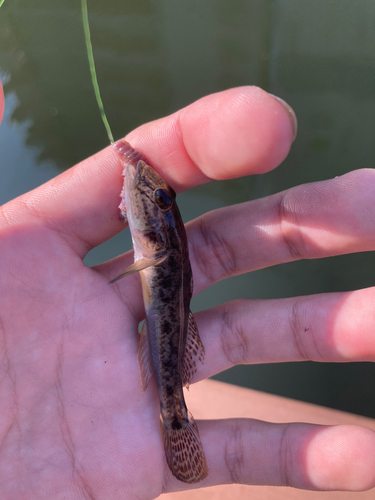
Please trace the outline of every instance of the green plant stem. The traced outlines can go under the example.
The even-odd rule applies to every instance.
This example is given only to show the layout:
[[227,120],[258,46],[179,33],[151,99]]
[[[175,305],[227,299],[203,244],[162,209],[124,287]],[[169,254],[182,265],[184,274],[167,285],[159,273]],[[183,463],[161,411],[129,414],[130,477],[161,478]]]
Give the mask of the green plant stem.
[[[100,112],[102,120],[107,132],[108,138],[112,144],[114,140],[110,126],[106,116],[103,104],[100,93],[96,72],[91,39],[89,24],[87,4],[87,0],[81,0],[82,12],[82,16],[84,31],[86,45],[89,64],[92,81],[97,102]],[[0,7],[4,1],[5,0],[0,0]]]

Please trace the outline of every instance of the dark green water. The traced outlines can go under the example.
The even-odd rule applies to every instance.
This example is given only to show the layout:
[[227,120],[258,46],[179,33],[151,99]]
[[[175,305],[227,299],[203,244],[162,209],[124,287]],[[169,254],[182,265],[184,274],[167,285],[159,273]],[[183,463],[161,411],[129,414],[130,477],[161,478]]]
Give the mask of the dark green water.
[[[88,0],[93,45],[102,97],[116,139],[142,123],[170,113],[209,93],[240,85],[257,85],[285,99],[295,109],[299,122],[299,132],[288,159],[275,171],[262,176],[205,185],[180,195],[180,206],[185,222],[211,209],[271,194],[300,183],[330,178],[358,168],[375,166],[375,4],[370,0],[293,0],[278,1],[244,0],[188,1],[144,0]],[[6,107],[4,121],[0,129],[0,204],[34,187],[109,144],[92,91],[84,41],[79,0],[49,1],[6,0],[0,11],[0,74],[5,85]],[[285,364],[237,367],[215,378],[265,391],[375,417],[375,365],[368,363],[342,364],[289,363]],[[375,261],[373,252],[283,265],[221,282],[194,299],[193,309],[197,311],[240,297],[273,298],[361,288],[375,284]],[[86,260],[89,265],[108,259],[130,248],[129,233],[125,232],[91,252]]]

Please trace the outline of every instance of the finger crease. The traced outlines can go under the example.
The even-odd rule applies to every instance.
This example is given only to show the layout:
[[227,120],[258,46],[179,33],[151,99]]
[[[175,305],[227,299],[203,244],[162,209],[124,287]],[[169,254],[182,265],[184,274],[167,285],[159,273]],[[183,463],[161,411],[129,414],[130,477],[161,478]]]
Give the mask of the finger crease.
[[286,193],[282,193],[277,206],[280,229],[283,240],[288,252],[292,258],[292,260],[299,260],[304,258],[304,254],[301,250],[303,247],[303,240],[297,217],[295,210],[291,210],[291,206],[287,202],[289,191],[284,192]]
[[248,345],[247,338],[241,323],[237,318],[236,305],[238,305],[238,300],[234,303],[230,303],[223,306],[221,321],[222,326],[221,331],[221,350],[231,366],[247,363],[249,358]]
[[300,300],[296,299],[294,301],[291,309],[290,320],[291,337],[294,348],[298,355],[300,359],[304,360],[308,360],[310,359],[305,349],[303,340],[302,335],[303,328],[300,319],[300,311],[301,309],[300,304]]
[[183,151],[186,156],[186,157],[191,164],[195,169],[198,174],[202,176],[208,181],[213,180],[201,171],[203,170],[199,167],[199,166],[192,158],[188,152],[185,143],[184,136],[181,125],[181,118],[182,114],[183,110],[179,113],[177,113],[177,118],[176,122],[178,127],[179,134],[179,142],[181,150]]
[[292,342],[295,350],[300,360],[308,360],[321,361],[323,357],[316,340],[314,330],[311,325],[307,326],[307,322],[302,320],[305,315],[301,313],[302,307],[306,300],[302,299],[294,299],[290,314],[290,326]]
[[210,224],[207,217],[202,217],[198,219],[198,228],[203,241],[203,245],[204,250],[200,249],[199,255],[206,255],[205,259],[198,258],[196,260],[201,270],[211,283],[212,282],[237,274],[238,270],[235,253],[229,241]]
[[289,433],[290,424],[285,424],[281,437],[280,442],[279,452],[280,474],[280,484],[284,486],[293,486],[292,479],[293,459],[293,455],[290,444]]
[[243,438],[241,428],[239,423],[234,423],[232,429],[231,436],[226,442],[224,452],[224,457],[226,466],[229,473],[230,481],[236,484],[240,483],[244,475],[244,455]]

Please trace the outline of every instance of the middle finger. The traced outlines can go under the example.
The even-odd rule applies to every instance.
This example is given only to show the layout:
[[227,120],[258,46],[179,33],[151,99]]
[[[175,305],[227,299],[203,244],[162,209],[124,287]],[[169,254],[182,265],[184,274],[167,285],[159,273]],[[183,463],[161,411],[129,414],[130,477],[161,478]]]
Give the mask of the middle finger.
[[279,264],[302,259],[311,259],[364,251],[375,250],[375,170],[364,169],[354,171],[337,178],[298,186],[272,196],[213,211],[198,218],[187,225],[190,254],[194,277],[194,294],[198,293],[214,283],[227,277]]

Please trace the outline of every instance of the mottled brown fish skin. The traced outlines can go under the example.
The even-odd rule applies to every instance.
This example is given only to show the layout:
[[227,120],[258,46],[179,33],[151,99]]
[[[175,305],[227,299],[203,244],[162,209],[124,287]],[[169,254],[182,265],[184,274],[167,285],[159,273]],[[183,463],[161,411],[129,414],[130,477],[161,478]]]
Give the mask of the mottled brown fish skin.
[[[186,342],[188,320],[190,307],[192,275],[188,253],[186,234],[177,205],[174,203],[171,215],[175,222],[175,228],[171,225],[168,230],[168,239],[170,252],[166,260],[152,269],[150,273],[151,277],[150,284],[145,286],[147,291],[152,297],[152,304],[146,307],[147,321],[152,366],[159,391],[161,414],[164,423],[174,429],[180,429],[184,422],[188,420],[188,415],[182,388],[182,376]],[[141,271],[141,275],[146,274],[147,270]]]
[[[189,376],[195,371],[195,359],[186,359],[190,354],[186,352],[188,334],[190,339],[189,346],[198,346],[204,356],[204,349],[194,322],[190,312],[190,303],[193,287],[186,232],[175,198],[176,194],[160,176],[147,164],[145,159],[126,142],[122,141],[115,147],[122,156],[127,169],[120,209],[125,205],[133,240],[136,261],[143,258],[154,259],[165,256],[163,261],[140,271],[145,308],[148,343],[148,354],[152,372],[155,376],[160,401],[161,429],[166,458],[170,470],[177,479],[189,483],[199,482],[207,476],[208,469],[197,427],[193,418],[186,406],[182,386],[189,383],[186,367],[193,368]],[[155,202],[155,194],[161,191],[168,202],[164,208]],[[188,317],[195,325],[192,330]],[[193,348],[191,356],[198,353]],[[148,372],[141,365],[141,371]],[[197,336],[192,340],[191,334]]]

